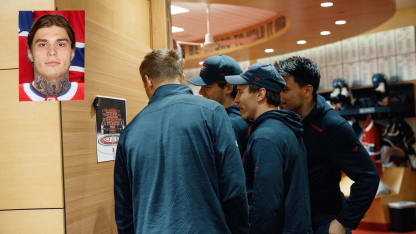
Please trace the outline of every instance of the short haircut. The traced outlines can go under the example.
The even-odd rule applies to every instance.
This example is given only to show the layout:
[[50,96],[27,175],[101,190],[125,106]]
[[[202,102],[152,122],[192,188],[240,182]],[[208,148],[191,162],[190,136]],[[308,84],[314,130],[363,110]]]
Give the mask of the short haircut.
[[145,75],[154,80],[159,82],[168,79],[175,79],[175,78],[180,80],[183,74],[183,65],[182,60],[179,56],[176,51],[172,50],[163,49],[159,49],[151,52],[146,55],[139,68],[141,77],[143,79]]
[[[276,92],[270,91],[266,89],[266,99],[268,104],[270,105],[279,106],[280,104],[280,92]],[[249,84],[249,92],[252,93],[259,91],[261,87],[255,85]]]
[[71,25],[66,18],[60,15],[52,14],[47,14],[42,16],[41,16],[32,26],[29,32],[28,37],[28,47],[31,51],[32,49],[32,43],[35,35],[38,30],[42,28],[48,28],[46,27],[56,26],[64,28],[71,42],[71,48],[74,49],[75,47],[75,34],[73,30]]
[[[231,95],[231,96],[234,100],[236,96],[238,91],[237,89],[237,85],[232,85],[233,89],[230,95]],[[217,83],[220,88],[224,88],[228,83],[225,81],[218,81]]]
[[313,94],[315,95],[319,87],[320,79],[320,72],[316,64],[312,60],[298,56],[294,56],[281,61],[275,63],[274,65],[281,76],[293,76],[296,83],[301,87],[309,84],[313,86]]

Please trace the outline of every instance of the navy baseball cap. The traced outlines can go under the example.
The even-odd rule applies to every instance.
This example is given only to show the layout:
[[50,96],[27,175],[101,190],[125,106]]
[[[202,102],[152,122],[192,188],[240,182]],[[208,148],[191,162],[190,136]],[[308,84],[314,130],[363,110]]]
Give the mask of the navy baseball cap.
[[225,78],[228,83],[238,85],[246,84],[250,84],[258,86],[270,91],[278,93],[282,90],[286,83],[282,76],[278,73],[274,66],[267,64],[268,65],[259,63],[251,66],[244,72],[240,75],[226,76]]
[[199,76],[188,79],[188,82],[194,85],[198,86],[202,86],[209,85],[216,82],[221,81],[225,81],[224,77],[231,75],[238,75],[242,73],[241,69],[237,62],[232,58],[228,56],[224,55],[215,55],[217,56],[212,56],[206,59],[203,64]]

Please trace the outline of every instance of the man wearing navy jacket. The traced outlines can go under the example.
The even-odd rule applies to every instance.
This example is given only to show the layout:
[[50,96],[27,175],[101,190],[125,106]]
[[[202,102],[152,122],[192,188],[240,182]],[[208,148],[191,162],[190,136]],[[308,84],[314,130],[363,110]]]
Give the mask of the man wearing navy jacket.
[[223,107],[216,102],[193,95],[190,87],[180,84],[183,79],[182,63],[175,51],[156,50],[146,55],[140,67],[140,72],[149,103],[128,125],[121,134],[117,149],[114,173],[115,216],[119,234],[130,233],[140,234],[167,233],[211,233],[215,234],[248,232],[248,207],[243,167],[231,123]]
[[[274,64],[278,71],[284,78],[286,82],[286,86],[281,93],[281,107],[296,112],[302,116],[302,122],[304,126],[304,140],[308,155],[311,204],[313,226],[315,234],[340,233],[349,233],[359,225],[360,221],[369,207],[376,193],[379,182],[379,176],[376,168],[372,160],[357,138],[351,126],[335,111],[327,104],[324,98],[316,93],[319,86],[320,76],[319,70],[315,63],[308,59],[300,57],[292,57]],[[339,183],[341,178],[341,171],[343,171],[354,181],[349,198],[346,200],[340,189]]]
[[241,118],[239,107],[235,104],[234,99],[237,93],[237,89],[235,85],[228,84],[223,77],[233,75],[238,75],[243,72],[237,62],[231,57],[224,55],[215,55],[217,56],[212,56],[206,59],[203,64],[199,76],[188,79],[188,82],[197,86],[201,86],[199,93],[206,98],[219,102],[225,108],[230,119],[234,130],[241,155],[244,153],[248,138],[247,132],[248,130],[248,123]]
[[306,234],[311,232],[311,215],[310,211],[308,177],[306,151],[302,138],[302,126],[299,115],[290,111],[276,110],[280,102],[279,92],[285,86],[285,82],[272,65],[254,64],[246,71],[240,75],[224,77],[229,83],[238,85],[238,93],[235,101],[240,107],[242,118],[255,121],[249,129],[249,140],[243,160],[246,174],[246,179],[250,208],[250,233],[268,234],[293,233]]

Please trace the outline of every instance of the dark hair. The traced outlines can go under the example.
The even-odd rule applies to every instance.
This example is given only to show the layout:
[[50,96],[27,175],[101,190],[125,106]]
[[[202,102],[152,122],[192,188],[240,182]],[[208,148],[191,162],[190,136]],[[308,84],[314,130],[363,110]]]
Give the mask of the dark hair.
[[[230,95],[231,95],[231,96],[234,100],[236,96],[238,91],[237,89],[237,85],[232,85],[233,89]],[[217,82],[217,83],[220,88],[224,88],[228,83],[225,81],[221,81],[223,80]]]
[[155,79],[153,80],[161,81],[165,78],[171,79],[176,78],[180,79],[183,74],[183,64],[181,59],[175,50],[171,50],[163,49],[159,49],[151,52],[146,55],[139,68],[142,79],[146,74],[150,78]]
[[298,85],[302,87],[309,84],[313,86],[313,94],[315,95],[319,87],[320,79],[320,72],[316,64],[312,60],[298,56],[294,56],[281,61],[275,63],[274,65],[281,76],[288,76],[292,75],[295,81]]
[[73,30],[71,25],[66,18],[60,15],[52,14],[46,14],[39,18],[32,26],[29,32],[27,42],[28,40],[28,46],[31,51],[32,49],[32,43],[36,32],[41,28],[45,28],[53,26],[56,26],[64,28],[71,42],[71,48],[74,49],[75,47],[75,34]]
[[[266,89],[266,99],[268,104],[270,105],[279,106],[280,104],[280,91],[279,93],[277,92],[270,91]],[[255,85],[249,84],[249,92],[252,93],[259,91],[261,87]]]

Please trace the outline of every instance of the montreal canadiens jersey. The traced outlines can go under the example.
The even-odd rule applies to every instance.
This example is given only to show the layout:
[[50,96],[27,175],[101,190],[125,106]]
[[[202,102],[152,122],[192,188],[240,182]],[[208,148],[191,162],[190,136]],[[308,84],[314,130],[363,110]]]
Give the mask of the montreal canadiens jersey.
[[54,101],[77,100],[83,100],[84,98],[84,83],[70,82],[69,85],[68,89],[62,94],[58,96],[47,96],[40,93],[33,87],[32,83],[27,83],[19,84],[19,101]]
[[380,174],[381,175],[382,175],[381,166],[381,159],[380,132],[372,118],[368,115],[364,124],[364,126],[360,139],[360,141],[362,144],[366,149],[371,157],[374,161],[377,168]]

